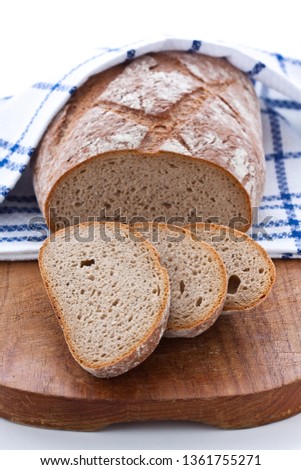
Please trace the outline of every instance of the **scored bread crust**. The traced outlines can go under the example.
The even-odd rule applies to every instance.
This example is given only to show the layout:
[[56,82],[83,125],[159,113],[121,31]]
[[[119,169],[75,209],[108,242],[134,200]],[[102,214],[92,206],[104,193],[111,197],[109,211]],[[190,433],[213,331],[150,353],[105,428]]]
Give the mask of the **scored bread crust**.
[[68,347],[75,360],[87,371],[97,377],[106,378],[114,377],[124,373],[130,369],[137,366],[147,358],[153,351],[158,344],[165,330],[169,316],[170,300],[170,294],[169,279],[167,271],[160,263],[160,256],[156,249],[138,233],[133,231],[133,228],[123,224],[112,222],[85,222],[79,225],[84,226],[93,224],[111,226],[118,225],[122,230],[134,232],[135,237],[140,238],[142,243],[146,246],[153,260],[156,269],[163,275],[164,285],[164,291],[162,295],[162,304],[155,321],[150,331],[126,353],[117,359],[110,362],[106,361],[104,364],[98,363],[90,363],[81,357],[75,346],[68,327],[64,319],[64,314],[57,300],[53,294],[43,259],[43,255],[50,241],[64,233],[66,229],[62,229],[50,235],[44,242],[40,250],[38,261],[43,282],[57,318],[62,330]]
[[[212,256],[218,264],[223,287],[218,298],[214,304],[212,304],[205,318],[193,321],[194,322],[188,320],[185,328],[178,326],[172,322],[172,312],[171,310],[165,333],[164,331],[164,336],[170,338],[175,338],[179,337],[192,338],[202,333],[214,324],[217,319],[222,312],[227,292],[227,275],[226,268],[221,257],[218,253],[212,246],[205,242],[198,240],[197,239],[192,232],[185,228],[164,223],[149,222],[147,225],[150,227],[158,227],[159,230],[167,232],[171,229],[173,232],[182,233],[196,244],[211,254]],[[137,223],[133,226],[135,230],[138,230],[147,224],[145,223]]]
[[251,206],[258,206],[263,190],[265,171],[259,103],[253,87],[248,77],[225,59],[184,52],[160,52],[140,57],[129,63],[119,65],[93,76],[78,89],[54,119],[43,136],[33,162],[33,173],[34,185],[39,205],[46,217],[48,209],[48,203],[56,183],[78,164],[93,157],[122,150],[139,154],[163,155],[162,151],[192,158],[195,162],[207,160],[232,176],[239,188],[245,205],[244,215],[248,220],[242,230],[247,230],[251,222]]
[[[252,309],[259,304],[265,300],[270,293],[274,284],[276,280],[276,270],[275,266],[273,262],[264,248],[258,243],[246,234],[236,229],[212,223],[208,224],[208,223],[199,222],[194,224],[189,224],[185,227],[192,231],[193,235],[198,239],[197,230],[198,227],[208,230],[208,229],[214,234],[217,232],[225,232],[231,234],[235,237],[244,239],[246,243],[247,243],[258,251],[263,258],[268,268],[269,274],[269,281],[265,289],[258,298],[254,299],[254,301],[249,303],[246,305],[241,305],[233,304],[227,299],[223,311],[246,311]],[[222,253],[220,255],[222,258]]]

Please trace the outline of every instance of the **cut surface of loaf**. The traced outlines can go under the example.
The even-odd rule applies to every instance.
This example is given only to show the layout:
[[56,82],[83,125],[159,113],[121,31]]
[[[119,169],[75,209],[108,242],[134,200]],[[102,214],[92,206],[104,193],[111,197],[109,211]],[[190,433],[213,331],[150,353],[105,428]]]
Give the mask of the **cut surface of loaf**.
[[225,267],[219,255],[211,246],[203,242],[195,241],[189,231],[182,228],[160,223],[135,224],[135,230],[139,230],[142,235],[153,244],[160,254],[161,263],[167,270],[169,275],[171,292],[171,300],[170,315],[164,336],[171,337],[195,337],[207,329],[215,322],[222,311],[227,289],[227,277]]
[[147,242],[138,234],[134,235],[128,226],[116,223],[87,223],[59,231],[49,237],[42,246],[39,257],[39,264],[43,280],[50,299],[62,328],[68,346],[73,356],[83,368],[98,377],[112,377],[125,372],[141,363],[156,347],[165,329],[169,313],[170,293],[168,275],[160,263],[158,254],[151,244]]
[[54,231],[61,226],[68,226],[94,217],[103,220],[118,220],[131,224],[138,218],[143,217],[151,221],[160,219],[166,221],[172,220],[182,226],[194,218],[194,214],[198,214],[201,206],[204,220],[209,220],[218,214],[222,223],[226,224],[237,214],[241,216],[246,213],[247,193],[243,198],[241,188],[231,176],[212,163],[161,151],[158,155],[148,154],[138,154],[134,151],[130,151],[105,154],[84,162],[62,177],[54,187],[47,204],[48,225]]
[[221,257],[227,269],[228,281],[227,295],[224,307],[224,310],[246,310],[252,308],[262,302],[270,292],[275,281],[276,275],[275,266],[265,250],[260,245],[247,235],[234,229],[213,224],[198,223],[187,226],[198,239],[204,241],[214,247]]
[[54,119],[42,139],[33,162],[34,185],[39,204],[52,230],[56,229],[56,222],[72,223],[74,216],[83,221],[92,216],[105,220],[122,220],[128,223],[132,217],[143,216],[150,220],[163,216],[165,221],[174,216],[184,219],[185,224],[192,221],[191,214],[195,213],[205,220],[216,220],[228,226],[233,217],[241,217],[241,228],[244,232],[250,226],[252,206],[258,206],[263,190],[265,171],[259,104],[252,84],[247,76],[224,59],[183,52],[160,52],[146,55],[93,76],[78,89]]

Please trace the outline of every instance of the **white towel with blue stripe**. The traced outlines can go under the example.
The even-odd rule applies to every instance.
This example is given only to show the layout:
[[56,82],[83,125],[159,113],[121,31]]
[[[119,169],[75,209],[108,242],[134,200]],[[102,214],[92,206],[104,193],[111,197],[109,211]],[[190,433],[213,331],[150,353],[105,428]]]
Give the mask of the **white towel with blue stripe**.
[[46,81],[39,81],[19,96],[0,98],[0,260],[13,260],[36,259],[41,244],[47,235],[47,228],[38,207],[34,194],[29,166],[30,158],[49,123],[73,92],[92,75],[124,61],[132,59],[146,53],[167,50],[188,50],[217,57],[226,57],[232,64],[248,74],[254,83],[256,91],[261,100],[264,143],[267,171],[267,179],[263,198],[250,233],[269,253],[274,258],[301,258],[301,61],[285,57],[279,54],[226,44],[220,41],[213,42],[190,38],[175,38],[162,35],[158,37],[116,47],[102,47],[80,59],[69,69],[50,73]]

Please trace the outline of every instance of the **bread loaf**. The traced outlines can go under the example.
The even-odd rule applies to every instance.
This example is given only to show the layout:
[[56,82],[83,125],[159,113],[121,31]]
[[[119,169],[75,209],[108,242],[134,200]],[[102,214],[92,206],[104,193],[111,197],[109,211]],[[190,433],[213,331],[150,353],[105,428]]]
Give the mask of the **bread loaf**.
[[264,249],[256,242],[244,233],[233,229],[212,224],[196,223],[186,227],[191,230],[197,240],[204,241],[214,247],[221,257],[227,269],[228,281],[228,291],[224,306],[225,311],[234,311],[251,309],[260,303],[268,296],[275,281],[276,275],[275,267],[272,261]]
[[161,264],[166,268],[169,275],[171,292],[170,314],[164,336],[171,337],[194,337],[200,334],[213,325],[222,311],[227,291],[227,276],[224,264],[215,249],[206,243],[195,240],[190,231],[183,228],[160,223],[145,223],[143,224],[135,224],[134,228],[153,244],[160,254]]
[[141,363],[156,347],[165,329],[169,312],[170,293],[168,275],[160,263],[158,254],[151,244],[143,239],[139,233],[134,234],[126,225],[110,223],[85,223],[66,230],[58,231],[46,240],[40,251],[39,262],[42,277],[50,299],[62,328],[68,346],[73,356],[80,365],[89,372],[98,377],[112,377],[125,372]]
[[67,225],[97,217],[101,220],[121,220],[128,223],[135,217],[144,216],[150,221],[160,217],[172,224],[174,216],[187,224],[196,217],[230,226],[240,218],[240,227],[244,232],[251,225],[251,206],[257,206],[262,195],[265,173],[259,106],[253,87],[248,77],[224,59],[186,52],[163,52],[146,55],[93,76],[79,88],[49,126],[35,155],[33,166],[34,185],[39,204],[52,230]]

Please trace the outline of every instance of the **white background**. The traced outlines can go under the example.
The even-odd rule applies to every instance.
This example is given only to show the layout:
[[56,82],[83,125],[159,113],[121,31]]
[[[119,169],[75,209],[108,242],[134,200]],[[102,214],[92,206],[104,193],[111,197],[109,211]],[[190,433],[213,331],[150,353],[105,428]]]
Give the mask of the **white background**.
[[[91,49],[104,45],[110,45],[123,39],[129,41],[148,36],[153,32],[159,32],[189,35],[197,39],[221,39],[301,58],[300,16],[296,1],[290,0],[277,1],[185,0],[142,0],[138,1],[126,0],[87,0],[83,1],[49,0],[1,0],[0,5],[0,97],[15,94],[63,61],[66,55],[76,55],[79,50]],[[0,449],[152,449],[190,449],[301,449],[301,414],[282,422],[250,430],[224,431],[193,423],[136,423],[125,425],[115,425],[99,432],[87,433],[42,430],[10,423],[0,418]]]

